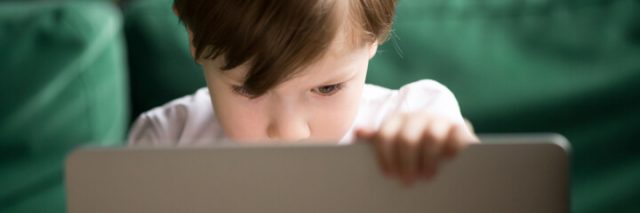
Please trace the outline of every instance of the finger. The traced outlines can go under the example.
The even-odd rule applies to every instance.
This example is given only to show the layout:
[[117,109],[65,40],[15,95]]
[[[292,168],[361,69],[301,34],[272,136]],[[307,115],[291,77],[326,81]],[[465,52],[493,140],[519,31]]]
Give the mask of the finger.
[[383,123],[378,131],[373,138],[376,148],[379,161],[382,169],[385,174],[389,176],[397,175],[397,168],[395,165],[395,148],[393,139],[397,133],[401,125],[399,116],[392,116]]
[[454,158],[457,154],[469,144],[472,143],[478,143],[479,141],[477,137],[467,128],[463,125],[456,125],[452,127],[449,133],[448,139],[449,141],[443,149],[442,156],[443,158],[448,159]]
[[[372,142],[373,139],[376,134],[376,131],[366,128],[358,128],[357,130],[356,128],[355,135],[356,139],[361,139],[365,141],[366,142]],[[357,140],[360,141],[362,140]]]
[[421,136],[426,126],[426,121],[419,116],[413,115],[409,116],[405,115],[400,129],[396,139],[396,142],[398,146],[398,152],[396,155],[399,159],[399,168],[406,185],[410,185],[415,180],[420,168],[422,151],[421,148]]
[[448,143],[447,138],[449,131],[451,127],[451,124],[442,120],[434,119],[429,124],[421,139],[423,144],[424,144],[422,152],[423,152],[422,162],[423,168],[421,168],[422,176],[428,179],[432,178],[434,174],[433,174],[436,169],[438,159],[439,161],[439,156],[442,151],[444,144]]
[[471,123],[465,120],[465,122],[466,123],[457,125],[457,130],[460,135],[460,141],[464,142],[465,145],[476,143],[480,143],[480,142],[479,138],[475,135],[472,124]]
[[432,180],[435,176],[437,172],[438,168],[438,162],[434,160],[430,160],[432,161],[428,161],[424,168],[424,170],[422,174],[425,179],[428,180]]
[[462,140],[461,134],[459,128],[461,127],[457,126],[454,126],[451,130],[449,134],[449,139],[451,142],[446,144],[446,145],[443,149],[443,158],[446,159],[451,159],[457,156],[457,155],[462,148],[462,144],[464,144],[460,141]]

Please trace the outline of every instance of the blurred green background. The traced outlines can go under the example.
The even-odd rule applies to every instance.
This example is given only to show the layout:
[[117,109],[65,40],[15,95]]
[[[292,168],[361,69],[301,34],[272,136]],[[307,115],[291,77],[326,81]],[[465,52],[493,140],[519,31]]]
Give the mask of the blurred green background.
[[[640,149],[634,134],[640,127],[640,1],[630,0],[399,0],[396,21],[391,40],[383,45],[371,63],[368,82],[394,88],[422,78],[436,79],[450,88],[458,98],[464,116],[472,121],[478,133],[559,132],[572,142],[571,212],[640,212]],[[64,156],[74,147],[90,144],[109,145],[122,144],[131,121],[141,112],[192,92],[204,85],[201,71],[189,57],[186,33],[170,9],[172,0],[90,1],[56,0],[58,1],[0,1],[0,212],[65,212],[63,176]]]

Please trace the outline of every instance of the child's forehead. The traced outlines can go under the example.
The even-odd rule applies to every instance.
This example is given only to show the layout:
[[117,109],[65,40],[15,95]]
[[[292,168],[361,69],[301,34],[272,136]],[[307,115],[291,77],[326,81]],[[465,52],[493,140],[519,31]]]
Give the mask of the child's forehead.
[[[339,79],[342,77],[349,76],[358,69],[357,66],[359,61],[365,59],[368,52],[366,47],[351,47],[340,42],[336,42],[328,48],[326,53],[317,60],[305,66],[300,67],[296,74],[292,76],[280,83],[285,83],[294,79],[307,78],[314,79],[318,82],[330,81],[326,79]],[[223,76],[235,84],[243,84],[251,67],[250,62],[248,62],[233,69],[224,71],[217,71]],[[221,58],[215,59],[216,67],[219,67],[223,64]]]

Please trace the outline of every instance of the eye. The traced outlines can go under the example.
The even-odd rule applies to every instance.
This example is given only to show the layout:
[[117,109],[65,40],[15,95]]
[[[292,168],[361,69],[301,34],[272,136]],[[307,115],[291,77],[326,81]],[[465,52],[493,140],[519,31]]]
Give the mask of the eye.
[[232,89],[234,92],[235,93],[242,96],[250,98],[253,98],[253,95],[249,93],[247,89],[243,86],[234,85],[233,84]]
[[342,84],[335,84],[333,85],[328,85],[319,87],[312,89],[312,93],[313,92],[320,95],[326,96],[330,96],[336,93],[341,89],[342,89]]

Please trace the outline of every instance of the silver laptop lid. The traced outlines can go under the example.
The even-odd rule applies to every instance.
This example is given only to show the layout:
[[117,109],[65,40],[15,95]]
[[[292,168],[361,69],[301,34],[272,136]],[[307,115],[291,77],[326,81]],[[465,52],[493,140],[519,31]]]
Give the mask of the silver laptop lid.
[[567,154],[568,143],[563,137],[556,135],[493,135],[482,136],[483,144],[472,145],[452,161],[442,166],[435,180],[431,182],[421,182],[410,188],[403,187],[397,180],[385,178],[377,166],[373,150],[366,144],[346,145],[315,145],[225,146],[190,148],[90,148],[77,150],[68,157],[66,168],[66,177],[69,213],[90,212],[94,213],[107,212],[223,212],[227,213],[244,212],[360,212],[364,213],[391,212],[569,212],[569,164]]

